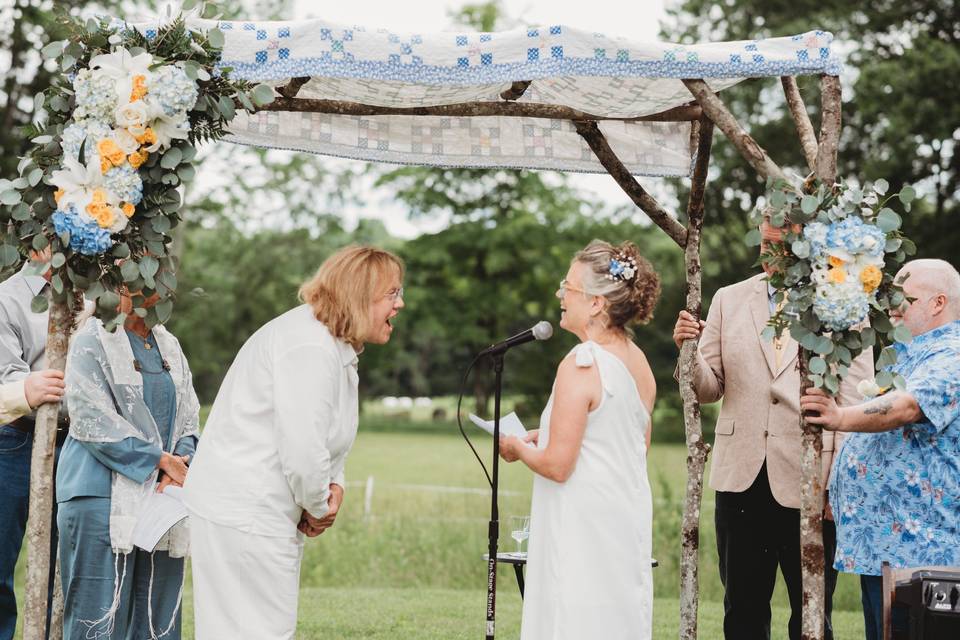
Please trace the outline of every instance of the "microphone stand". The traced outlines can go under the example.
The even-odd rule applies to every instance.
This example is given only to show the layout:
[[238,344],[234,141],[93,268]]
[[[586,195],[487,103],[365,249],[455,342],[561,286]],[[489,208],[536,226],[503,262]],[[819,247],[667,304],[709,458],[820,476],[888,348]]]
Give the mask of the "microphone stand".
[[496,581],[497,573],[497,555],[499,531],[498,490],[498,472],[501,401],[502,377],[505,351],[493,354],[495,378],[494,423],[493,446],[491,514],[488,529],[488,564],[486,622],[486,640],[493,640],[495,629]]

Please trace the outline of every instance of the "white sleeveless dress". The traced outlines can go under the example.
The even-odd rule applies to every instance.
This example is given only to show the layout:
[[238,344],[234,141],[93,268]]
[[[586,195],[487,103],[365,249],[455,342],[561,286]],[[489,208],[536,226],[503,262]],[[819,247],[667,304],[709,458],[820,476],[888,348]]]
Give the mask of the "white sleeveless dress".
[[[651,421],[627,366],[617,357],[593,342],[582,343],[573,349],[578,367],[598,366],[603,389],[601,404],[589,414],[581,449],[573,474],[562,484],[536,475],[533,489],[527,571],[521,640],[599,639],[608,640],[646,640],[652,637],[653,584],[651,564],[652,544],[652,500],[647,476],[645,435]],[[541,417],[539,448],[547,447],[550,436],[549,426],[553,404],[553,393]]]

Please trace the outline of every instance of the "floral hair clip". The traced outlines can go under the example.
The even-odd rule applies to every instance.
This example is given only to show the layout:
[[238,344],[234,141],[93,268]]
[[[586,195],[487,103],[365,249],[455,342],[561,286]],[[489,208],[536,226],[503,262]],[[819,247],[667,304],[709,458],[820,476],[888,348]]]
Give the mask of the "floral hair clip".
[[620,280],[625,281],[632,280],[636,274],[637,268],[636,262],[634,258],[630,257],[622,253],[615,258],[610,260],[609,267],[609,272],[605,277],[610,280]]

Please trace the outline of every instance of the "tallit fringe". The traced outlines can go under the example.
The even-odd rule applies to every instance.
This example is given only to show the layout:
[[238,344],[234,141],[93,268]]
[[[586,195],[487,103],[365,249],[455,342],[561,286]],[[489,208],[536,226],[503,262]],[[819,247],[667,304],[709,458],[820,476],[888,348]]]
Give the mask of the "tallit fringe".
[[183,573],[177,599],[177,603],[171,615],[170,622],[164,631],[158,635],[155,632],[153,621],[152,601],[154,578],[154,556],[155,552],[151,552],[150,557],[150,562],[151,568],[147,602],[148,608],[148,620],[151,640],[158,640],[169,634],[176,624],[178,614],[180,610],[185,580],[185,566]]
[[[115,628],[115,619],[120,603],[122,586],[125,579],[127,567],[127,554],[115,553],[115,577],[113,599],[110,607],[106,609],[104,615],[97,620],[80,620],[80,623],[87,627],[85,638],[89,640],[96,640],[101,637],[108,637],[112,635]],[[119,567],[121,556],[123,563],[122,575]],[[98,626],[105,626],[98,631]]]

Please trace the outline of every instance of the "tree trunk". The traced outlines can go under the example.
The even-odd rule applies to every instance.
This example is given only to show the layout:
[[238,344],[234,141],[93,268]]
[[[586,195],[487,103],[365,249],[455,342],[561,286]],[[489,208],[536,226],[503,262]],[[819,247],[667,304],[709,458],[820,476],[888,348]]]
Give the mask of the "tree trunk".
[[[695,640],[697,636],[699,531],[704,471],[710,445],[703,441],[700,407],[694,388],[694,370],[697,354],[697,341],[686,341],[681,347],[679,364],[680,380],[680,392],[683,400],[687,453],[687,482],[681,532],[680,617],[679,636],[681,640]],[[713,133],[713,122],[703,117],[699,124],[698,156],[692,180],[687,212],[688,218],[685,252],[685,261],[687,286],[686,310],[699,320],[702,312],[700,237],[704,214],[704,197]]]
[[[29,513],[26,532],[27,558],[26,592],[23,613],[23,640],[45,640],[45,632],[49,579],[53,496],[53,482],[57,424],[60,402],[41,405],[37,412],[31,462]],[[72,332],[74,315],[65,296],[51,303],[49,315],[48,339],[46,351],[47,367],[63,371],[65,367],[69,337]],[[60,637],[52,632],[50,637]]]
[[[821,477],[822,440],[820,427],[808,424],[801,412],[800,421],[802,435],[801,480],[801,524],[800,531],[803,604],[801,640],[821,640],[824,636],[824,574],[825,564],[822,531],[824,489]],[[816,161],[816,177],[824,185],[833,186],[836,180],[837,158],[841,124],[841,86],[836,76],[823,76],[821,80],[821,124],[818,151]],[[801,395],[812,386],[807,376],[810,353],[801,347],[799,355]]]
[[[801,412],[800,423],[802,433],[801,482],[800,492],[801,500],[800,535],[803,602],[801,640],[822,640],[824,636],[824,600],[825,596],[824,575],[825,568],[822,529],[823,489],[821,477],[822,440],[820,428],[808,423]],[[808,378],[808,364],[811,353],[801,347],[799,357],[799,369],[801,380],[801,395],[812,386]]]

